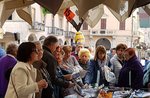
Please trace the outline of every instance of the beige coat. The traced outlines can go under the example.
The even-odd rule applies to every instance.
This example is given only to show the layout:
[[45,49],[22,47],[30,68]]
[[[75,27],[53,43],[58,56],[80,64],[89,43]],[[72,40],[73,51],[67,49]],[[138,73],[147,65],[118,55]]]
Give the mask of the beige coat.
[[[20,98],[35,98],[35,92],[38,92],[39,91],[37,83],[35,82],[36,80],[36,70],[37,69],[33,68],[32,64],[31,67],[28,63],[18,62],[13,69],[10,76],[10,79],[7,90],[5,97],[6,98],[17,98],[13,85],[14,83],[16,90],[19,97]],[[13,84],[12,83],[13,80]]]

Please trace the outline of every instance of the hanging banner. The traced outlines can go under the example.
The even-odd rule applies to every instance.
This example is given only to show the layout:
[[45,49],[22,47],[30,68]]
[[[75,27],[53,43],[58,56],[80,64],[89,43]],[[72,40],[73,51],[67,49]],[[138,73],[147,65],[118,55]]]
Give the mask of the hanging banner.
[[64,13],[65,16],[68,21],[71,22],[73,19],[75,15],[69,8],[67,8]]
[[83,19],[79,18],[78,12],[78,8],[77,10],[76,6],[71,6],[73,7],[66,8],[64,12],[64,14],[67,20],[72,24],[74,28],[78,31],[80,30],[81,26],[83,23]]

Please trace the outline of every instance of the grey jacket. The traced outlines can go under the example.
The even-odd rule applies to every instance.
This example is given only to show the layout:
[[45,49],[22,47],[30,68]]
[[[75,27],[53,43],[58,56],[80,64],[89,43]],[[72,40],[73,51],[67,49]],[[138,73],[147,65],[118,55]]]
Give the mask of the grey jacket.
[[111,64],[112,64],[111,68],[113,71],[116,77],[116,83],[118,83],[118,79],[120,71],[122,67],[123,66],[119,60],[118,56],[117,55],[116,53],[110,60]]

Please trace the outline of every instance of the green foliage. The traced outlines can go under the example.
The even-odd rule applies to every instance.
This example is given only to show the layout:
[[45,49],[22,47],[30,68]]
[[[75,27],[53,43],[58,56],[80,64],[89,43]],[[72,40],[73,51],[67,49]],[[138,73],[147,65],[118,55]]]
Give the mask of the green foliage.
[[50,13],[47,9],[42,7],[42,11],[44,15],[44,16],[49,13]]

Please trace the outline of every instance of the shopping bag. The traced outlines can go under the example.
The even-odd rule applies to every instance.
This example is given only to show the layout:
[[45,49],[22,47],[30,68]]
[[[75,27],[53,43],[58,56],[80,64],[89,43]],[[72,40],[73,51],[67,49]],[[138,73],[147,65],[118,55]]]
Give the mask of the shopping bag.
[[116,77],[114,73],[110,71],[112,70],[107,66],[105,64],[104,68],[105,78],[107,81],[107,82],[114,83],[116,82]]

